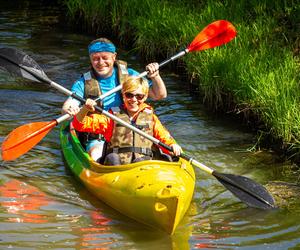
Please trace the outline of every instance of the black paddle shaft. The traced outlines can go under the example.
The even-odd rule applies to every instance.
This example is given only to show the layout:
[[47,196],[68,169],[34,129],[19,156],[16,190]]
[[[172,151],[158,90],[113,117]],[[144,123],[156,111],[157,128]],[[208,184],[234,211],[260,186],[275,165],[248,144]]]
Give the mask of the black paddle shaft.
[[[186,160],[191,162],[191,164],[204,170],[210,173],[217,179],[221,182],[221,184],[242,201],[248,205],[248,206],[257,208],[262,209],[271,209],[276,208],[275,204],[274,199],[271,195],[266,189],[266,188],[250,179],[246,177],[237,175],[220,173],[203,165],[195,160],[190,156],[184,153],[181,153],[180,157]],[[164,143],[160,142],[159,145],[172,152],[172,148]]]

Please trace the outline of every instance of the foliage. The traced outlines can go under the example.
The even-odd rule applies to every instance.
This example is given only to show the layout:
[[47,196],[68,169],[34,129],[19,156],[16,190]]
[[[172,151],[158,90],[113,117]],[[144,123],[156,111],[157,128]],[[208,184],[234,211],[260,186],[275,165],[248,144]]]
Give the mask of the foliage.
[[122,44],[130,43],[146,59],[171,56],[187,45],[201,29],[213,21],[219,19],[227,19],[235,25],[238,31],[238,35],[236,39],[225,46],[197,53],[189,54],[182,59],[193,82],[198,85],[204,97],[204,101],[214,109],[218,111],[232,111],[236,113],[243,113],[248,119],[249,110],[263,122],[265,132],[277,140],[281,140],[283,147],[300,148],[300,114],[299,85],[300,81],[299,66],[300,41],[299,37],[300,29],[300,2],[292,0],[275,1],[271,0],[242,0],[238,1],[228,0],[212,0],[204,1],[184,0],[180,1],[150,0],[139,1],[135,0],[102,0],[65,0],[71,17],[81,17],[98,35],[110,29]]

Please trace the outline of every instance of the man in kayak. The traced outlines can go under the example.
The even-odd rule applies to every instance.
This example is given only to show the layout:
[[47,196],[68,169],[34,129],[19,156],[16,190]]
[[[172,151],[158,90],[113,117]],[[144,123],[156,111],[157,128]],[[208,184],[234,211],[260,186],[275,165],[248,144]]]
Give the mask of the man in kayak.
[[[88,47],[91,65],[91,70],[87,72],[79,79],[74,83],[71,90],[79,96],[85,98],[90,98],[95,99],[101,95],[111,90],[120,84],[122,84],[127,75],[138,75],[139,73],[131,68],[127,68],[127,63],[116,59],[116,48],[112,42],[105,38],[100,38],[91,42]],[[147,76],[150,79],[149,84],[150,84],[149,97],[156,101],[166,97],[167,93],[165,85],[159,73],[159,67],[157,63],[151,63],[146,66]],[[101,135],[90,133],[83,133],[79,136],[81,141],[90,155],[95,160],[102,156],[103,147],[104,141]],[[118,107],[123,102],[119,93],[113,93],[100,102],[97,103],[107,110],[113,107]],[[62,109],[62,113],[67,113],[73,116],[78,113],[80,102],[70,96],[65,102]]]
[[[145,138],[128,128],[115,122],[111,119],[101,114],[95,114],[88,115],[89,112],[94,112],[95,101],[91,99],[87,99],[86,103],[74,118],[73,123],[74,128],[79,131],[99,134],[103,134],[108,144],[106,152],[104,165],[114,165],[127,164],[143,160],[151,160],[153,155],[152,148],[153,142]],[[177,144],[170,134],[163,126],[155,114],[151,106],[143,102],[148,98],[149,88],[147,80],[143,78],[128,76],[122,86],[122,90],[123,104],[117,108],[115,107],[110,109],[110,112],[124,121],[134,126],[153,137],[166,144],[172,147],[174,155],[178,156],[182,151],[181,147]]]

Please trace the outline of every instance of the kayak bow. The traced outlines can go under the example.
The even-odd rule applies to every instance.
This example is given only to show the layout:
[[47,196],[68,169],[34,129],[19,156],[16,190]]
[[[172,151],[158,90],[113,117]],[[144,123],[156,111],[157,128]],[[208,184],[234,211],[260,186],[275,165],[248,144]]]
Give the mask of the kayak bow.
[[125,165],[115,166],[105,166],[93,161],[81,145],[74,129],[70,127],[69,123],[63,123],[61,127],[60,137],[62,150],[67,164],[73,173],[86,187],[93,194],[108,205],[123,214],[135,220],[147,225],[166,232],[172,234],[188,209],[193,195],[195,183],[195,176],[194,169],[188,161],[180,158],[178,162],[170,162],[155,160],[139,162]]

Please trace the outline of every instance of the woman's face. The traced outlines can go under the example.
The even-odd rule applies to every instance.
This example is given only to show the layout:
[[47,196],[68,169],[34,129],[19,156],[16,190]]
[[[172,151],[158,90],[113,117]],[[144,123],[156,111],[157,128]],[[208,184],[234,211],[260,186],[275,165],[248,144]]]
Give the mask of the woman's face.
[[112,75],[114,63],[116,58],[116,54],[109,52],[95,52],[97,53],[93,53],[90,55],[90,59],[92,66],[98,75],[102,78],[106,78],[111,76]]
[[141,104],[144,103],[147,97],[144,93],[141,85],[140,87],[134,91],[130,92],[124,92],[123,94],[123,98],[126,109],[131,113],[134,113],[138,111]]

